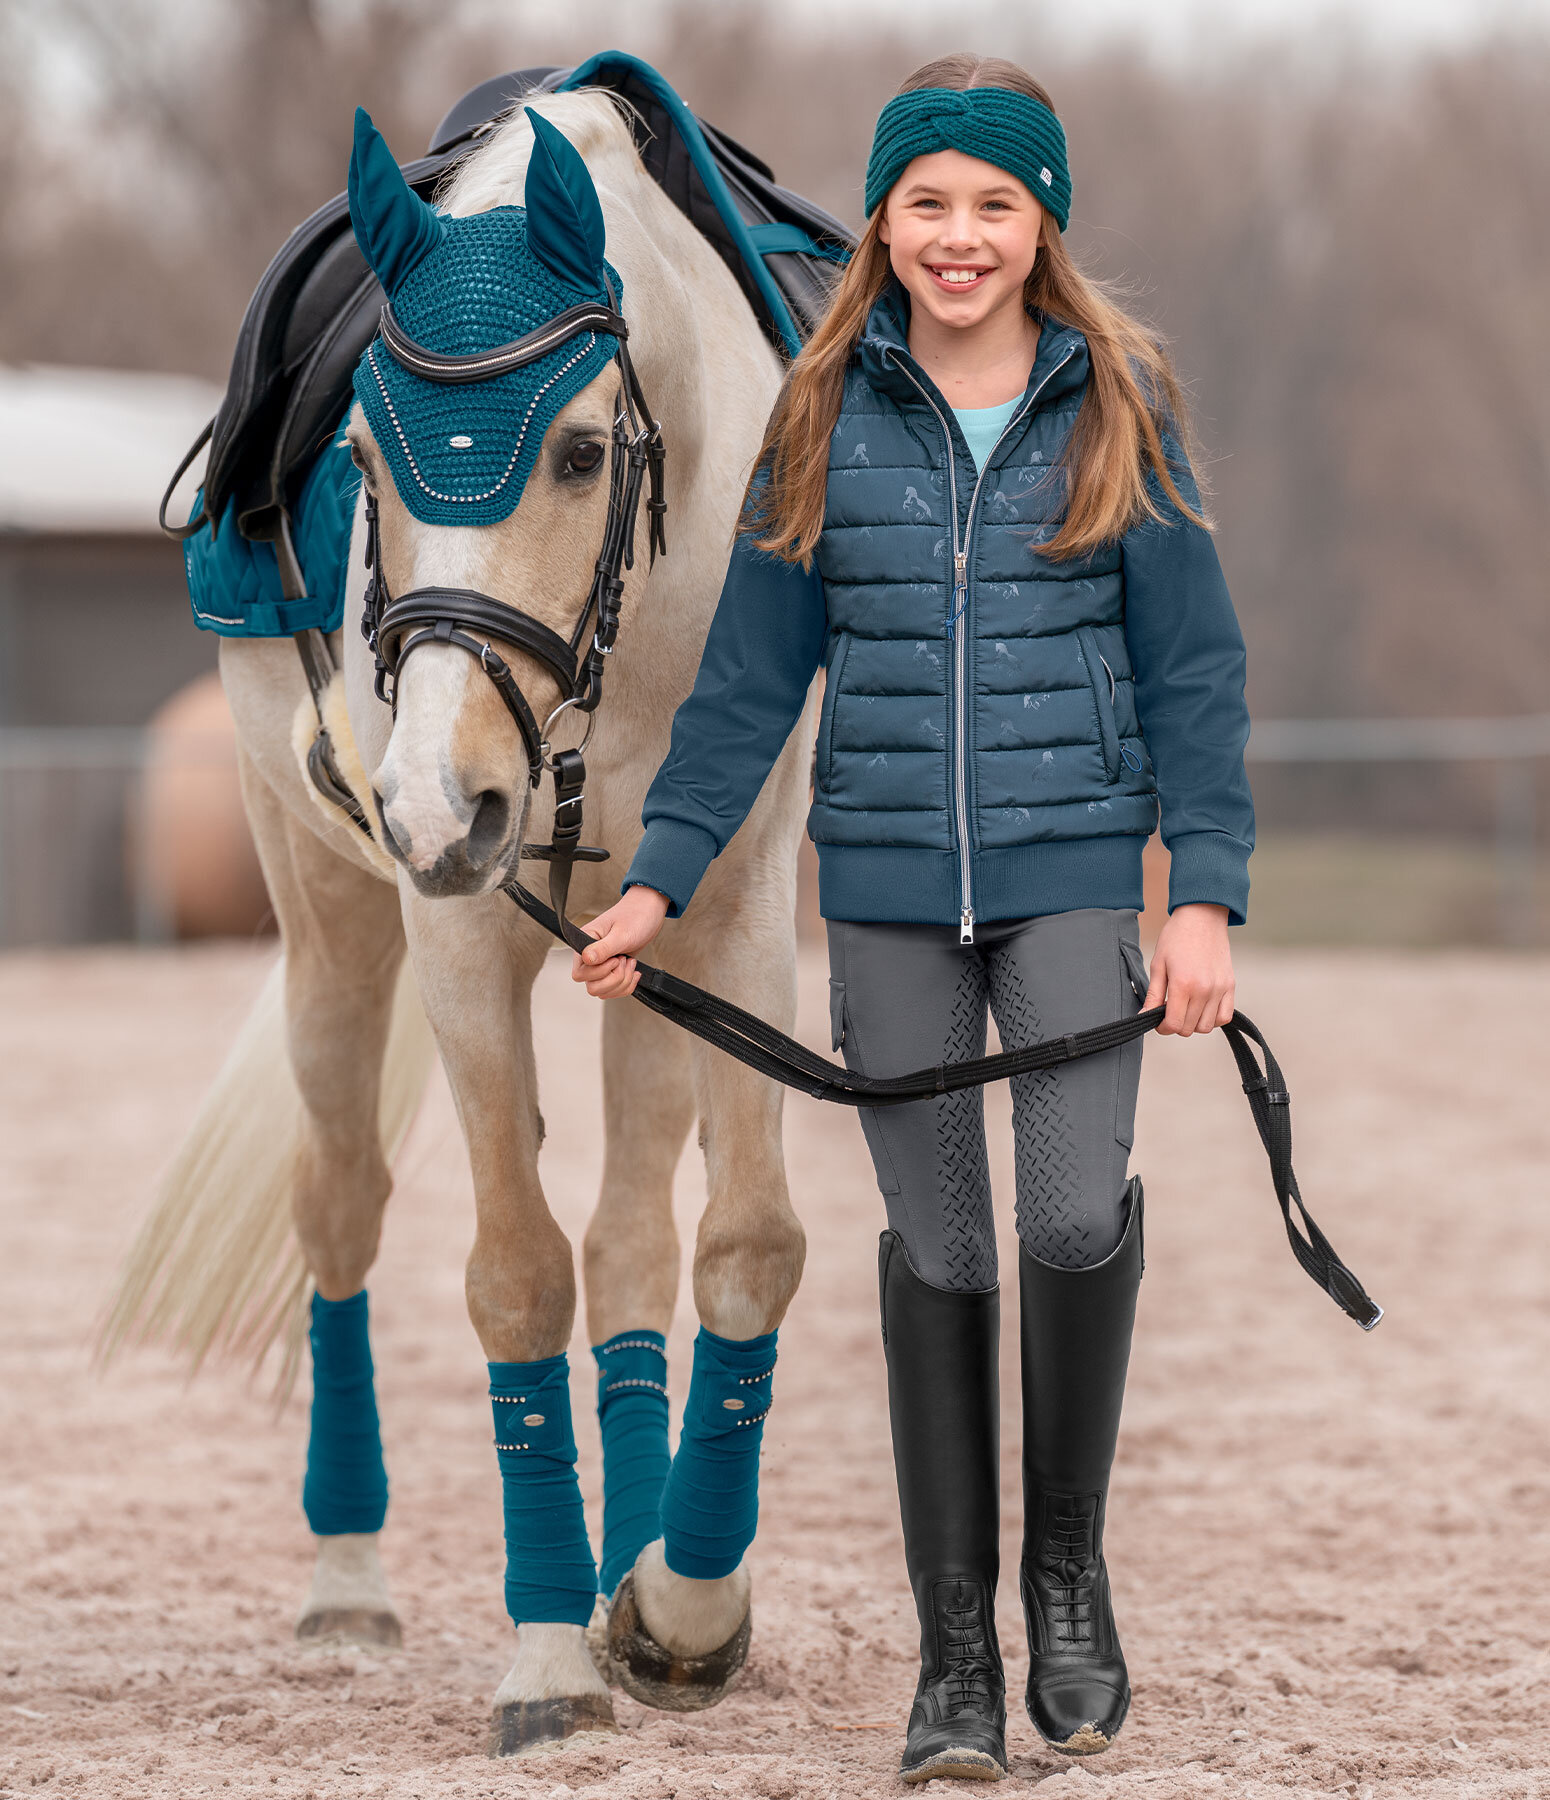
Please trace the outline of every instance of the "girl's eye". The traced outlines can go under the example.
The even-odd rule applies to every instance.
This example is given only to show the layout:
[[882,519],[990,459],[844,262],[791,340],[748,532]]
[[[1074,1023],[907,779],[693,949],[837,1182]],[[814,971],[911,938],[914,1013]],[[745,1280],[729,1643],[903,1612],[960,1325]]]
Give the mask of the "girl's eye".
[[566,472],[577,475],[587,475],[595,472],[601,465],[604,453],[603,447],[598,441],[582,440],[572,447],[566,463]]

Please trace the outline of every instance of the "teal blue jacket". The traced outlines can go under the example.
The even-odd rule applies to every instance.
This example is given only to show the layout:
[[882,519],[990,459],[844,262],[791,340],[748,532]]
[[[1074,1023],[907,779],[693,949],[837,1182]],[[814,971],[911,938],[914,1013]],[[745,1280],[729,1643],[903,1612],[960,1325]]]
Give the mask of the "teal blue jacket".
[[[1204,900],[1245,918],[1254,811],[1242,759],[1248,733],[1242,639],[1211,538],[1152,490],[1162,512],[1086,558],[1053,563],[1038,550],[1057,530],[1063,506],[1062,456],[1089,378],[1082,333],[1045,320],[1024,399],[980,472],[947,403],[907,350],[908,298],[894,282],[875,306],[853,357],[831,446],[825,524],[810,572],[737,541],[693,690],[675,717],[670,750],[644,801],[645,836],[624,880],[662,890],[675,917],[747,814],[801,712],[815,670],[827,669],[808,828],[819,853],[821,910],[827,918],[959,925],[1090,907],[1140,908],[1142,846],[1159,822],[1172,856],[1170,907]],[[1184,457],[1170,440],[1170,463],[1186,500],[1197,499]]]

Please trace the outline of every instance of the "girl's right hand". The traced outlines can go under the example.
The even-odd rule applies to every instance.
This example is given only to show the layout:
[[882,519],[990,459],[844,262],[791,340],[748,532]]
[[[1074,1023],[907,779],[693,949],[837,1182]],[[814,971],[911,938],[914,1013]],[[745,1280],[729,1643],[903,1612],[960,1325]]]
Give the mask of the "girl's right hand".
[[631,995],[640,980],[634,954],[656,938],[667,916],[669,900],[657,890],[641,885],[631,885],[621,899],[582,928],[597,941],[584,952],[573,955],[572,980],[583,983],[592,997],[605,999]]

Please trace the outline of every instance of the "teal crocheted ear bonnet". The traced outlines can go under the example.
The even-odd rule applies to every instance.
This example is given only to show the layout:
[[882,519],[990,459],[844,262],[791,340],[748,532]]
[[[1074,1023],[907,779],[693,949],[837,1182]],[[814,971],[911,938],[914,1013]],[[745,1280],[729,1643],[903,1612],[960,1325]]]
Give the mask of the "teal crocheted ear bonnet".
[[[356,240],[388,295],[396,322],[415,342],[443,355],[473,355],[513,341],[584,301],[622,306],[623,283],[604,257],[604,222],[592,181],[579,154],[564,136],[532,109],[526,113],[535,133],[522,206],[507,206],[457,219],[439,215],[413,192],[367,113],[358,108],[347,192]],[[488,525],[508,517],[517,506],[550,423],[616,354],[616,338],[585,330],[563,341],[545,357],[492,378],[453,385],[421,379],[402,366],[376,337],[358,364],[353,387],[400,498],[415,519],[434,525]]]
[[1064,130],[1054,113],[1027,94],[1004,88],[984,86],[965,89],[921,88],[897,95],[883,107],[876,126],[866,174],[865,211],[870,217],[912,159],[950,148],[993,164],[1021,180],[1064,232],[1067,227],[1072,195]]

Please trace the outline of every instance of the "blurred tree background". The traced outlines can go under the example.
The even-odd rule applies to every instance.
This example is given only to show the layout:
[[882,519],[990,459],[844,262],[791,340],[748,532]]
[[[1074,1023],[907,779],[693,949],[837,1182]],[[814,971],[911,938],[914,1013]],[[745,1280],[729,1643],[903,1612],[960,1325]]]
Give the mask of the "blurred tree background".
[[[1545,710],[1550,621],[1541,551],[1550,495],[1550,40],[1520,35],[1386,63],[1369,49],[1315,64],[1292,47],[1223,49],[1196,68],[1113,49],[1052,59],[1035,5],[967,34],[972,47],[1015,57],[1049,85],[1068,128],[1077,191],[1070,241],[1087,268],[1119,282],[1170,341],[1193,400],[1222,555],[1250,644],[1251,704],[1260,717],[1502,714]],[[862,168],[875,112],[912,65],[961,41],[954,25],[799,31],[772,10],[732,0],[657,9],[411,0],[203,0],[197,8],[140,0],[51,0],[46,34],[27,0],[0,0],[0,360],[90,363],[223,375],[245,299],[286,231],[343,185],[353,105],[366,104],[401,157],[416,155],[456,94],[491,73],[624,47],[657,64],[696,109],[770,161],[781,180],[859,224]],[[1355,825],[1484,836],[1491,830],[1490,771],[1460,766],[1254,772],[1265,821]]]

